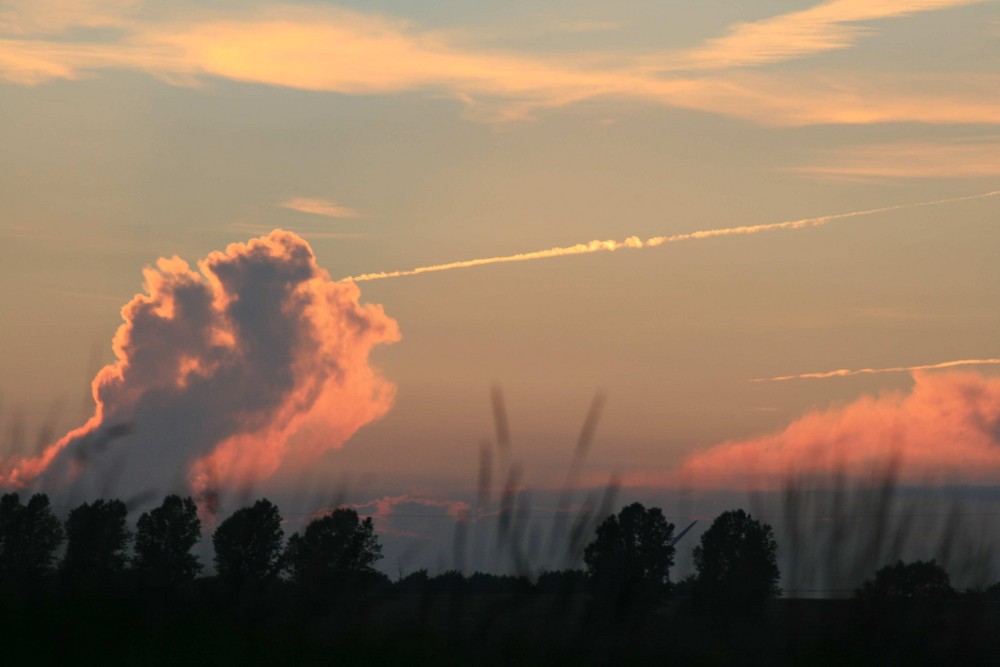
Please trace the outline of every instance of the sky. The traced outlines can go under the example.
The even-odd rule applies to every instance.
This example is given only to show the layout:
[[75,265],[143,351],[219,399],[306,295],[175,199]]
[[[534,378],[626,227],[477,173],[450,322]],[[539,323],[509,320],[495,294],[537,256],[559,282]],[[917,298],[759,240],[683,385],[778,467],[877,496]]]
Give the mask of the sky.
[[[192,2],[8,0],[0,2],[0,448],[0,482],[79,498],[113,492],[137,500],[177,490],[217,499],[225,513],[251,494],[277,497],[290,517],[343,501],[380,517],[382,531],[400,539],[390,567],[458,558],[426,535],[452,531],[455,517],[497,515],[482,495],[483,461],[490,462],[493,503],[507,478],[532,493],[541,517],[585,506],[558,494],[565,485],[582,495],[614,484],[620,499],[659,503],[679,523],[727,508],[737,491],[775,492],[792,476],[811,480],[837,471],[860,483],[888,469],[908,488],[960,488],[986,503],[1000,475],[1000,67],[1000,4],[994,1],[930,0],[521,2]],[[589,415],[597,425],[581,458],[577,439]],[[498,406],[509,425],[509,446],[494,425]]]

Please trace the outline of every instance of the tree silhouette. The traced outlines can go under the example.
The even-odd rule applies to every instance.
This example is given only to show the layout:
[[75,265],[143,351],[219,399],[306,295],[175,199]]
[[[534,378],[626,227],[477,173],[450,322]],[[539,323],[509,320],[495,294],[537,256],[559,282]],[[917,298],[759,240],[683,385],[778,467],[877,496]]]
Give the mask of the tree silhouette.
[[618,516],[610,515],[597,527],[595,539],[585,547],[584,561],[598,591],[623,595],[627,597],[639,592],[660,593],[668,582],[669,569],[673,564],[675,550],[672,541],[674,525],[666,521],[660,508],[652,507],[647,509],[640,503],[634,503],[620,510]]
[[281,565],[282,545],[284,533],[281,527],[282,518],[277,507],[266,499],[260,499],[251,507],[240,509],[219,525],[212,537],[215,553],[214,562],[220,576],[238,584],[262,582],[276,575]]
[[195,503],[190,497],[182,499],[175,494],[165,498],[160,507],[143,514],[138,520],[135,543],[136,556],[133,561],[134,566],[145,582],[157,585],[173,585],[193,579],[203,569],[197,558],[189,552],[199,540],[201,526]]
[[856,596],[861,599],[875,601],[906,600],[938,601],[946,599],[954,594],[948,573],[934,561],[916,561],[906,564],[901,559],[895,564],[886,566],[878,570],[873,578],[864,582],[861,588],[856,591]]
[[36,585],[51,573],[55,550],[63,542],[64,534],[60,522],[52,513],[48,497],[43,494],[35,494],[22,506],[18,493],[9,493],[0,497],[0,584],[28,587]]
[[313,585],[324,585],[373,572],[373,563],[382,558],[380,542],[374,531],[372,519],[368,518],[361,521],[356,511],[349,508],[338,508],[329,515],[312,520],[303,533],[294,535],[290,538],[286,552],[285,564],[294,581],[300,584]]
[[971,619],[949,619],[944,603],[954,597],[948,573],[933,560],[905,563],[901,561],[881,568],[855,592],[855,599],[851,607],[856,636],[869,655],[883,657],[883,663],[910,664],[943,664],[964,662],[954,649],[968,643],[968,638],[951,646],[944,641],[949,638],[959,639]]
[[694,583],[694,595],[697,603],[715,613],[723,615],[760,612],[766,600],[781,593],[777,583],[780,576],[776,557],[777,547],[771,526],[754,519],[741,509],[721,513],[701,537],[700,543],[693,551],[697,577]]
[[70,584],[98,587],[107,587],[117,579],[125,569],[128,545],[132,535],[126,526],[127,509],[123,501],[98,499],[92,503],[84,503],[71,511],[66,521],[67,549],[60,571]]

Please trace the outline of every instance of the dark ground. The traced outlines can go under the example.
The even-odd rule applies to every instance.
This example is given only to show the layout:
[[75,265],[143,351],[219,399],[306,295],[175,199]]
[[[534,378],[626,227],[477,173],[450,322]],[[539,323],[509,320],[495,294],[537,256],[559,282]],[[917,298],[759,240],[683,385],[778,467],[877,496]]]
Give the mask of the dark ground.
[[308,602],[281,583],[256,593],[224,591],[213,579],[203,579],[184,589],[158,594],[121,591],[118,595],[56,594],[29,598],[8,593],[0,597],[0,622],[5,658],[36,664],[100,663],[105,664],[433,664],[437,665],[498,664],[638,664],[670,662],[695,665],[772,664],[831,665],[1000,664],[1000,603],[970,598],[930,604],[899,602],[868,605],[849,600],[773,600],[757,618],[717,618],[698,613],[687,598],[625,606],[586,594],[405,593],[389,590],[315,598]]

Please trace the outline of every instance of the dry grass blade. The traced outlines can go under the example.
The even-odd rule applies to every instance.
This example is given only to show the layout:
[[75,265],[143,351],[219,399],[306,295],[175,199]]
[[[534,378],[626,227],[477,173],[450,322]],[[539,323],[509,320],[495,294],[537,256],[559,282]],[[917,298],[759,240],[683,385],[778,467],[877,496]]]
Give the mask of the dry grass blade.
[[510,446],[510,433],[507,412],[501,387],[498,385],[491,386],[491,401],[495,425],[497,443],[502,451],[508,451]]

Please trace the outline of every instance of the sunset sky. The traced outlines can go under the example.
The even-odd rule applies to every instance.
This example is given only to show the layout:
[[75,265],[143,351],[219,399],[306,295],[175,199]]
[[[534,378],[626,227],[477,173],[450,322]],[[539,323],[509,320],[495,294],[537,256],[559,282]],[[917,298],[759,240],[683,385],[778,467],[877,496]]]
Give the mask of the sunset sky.
[[[957,0],[506,2],[145,2],[141,0],[0,0],[0,429],[0,480],[54,490],[72,482],[82,450],[96,475],[81,496],[117,474],[118,492],[196,490],[210,466],[221,484],[248,484],[312,511],[303,489],[349,489],[349,501],[373,511],[457,512],[474,497],[483,442],[495,439],[490,387],[502,387],[512,444],[493,464],[521,463],[527,487],[551,489],[562,485],[594,393],[606,398],[591,448],[574,485],[599,487],[616,474],[623,491],[651,501],[682,486],[704,491],[776,487],[787,472],[818,473],[835,463],[862,477],[896,454],[906,483],[997,484],[1000,471],[1000,2]],[[109,449],[93,449],[116,418],[134,428]],[[103,403],[96,417],[89,383],[97,375]],[[462,262],[526,254],[518,259],[463,267]]]

